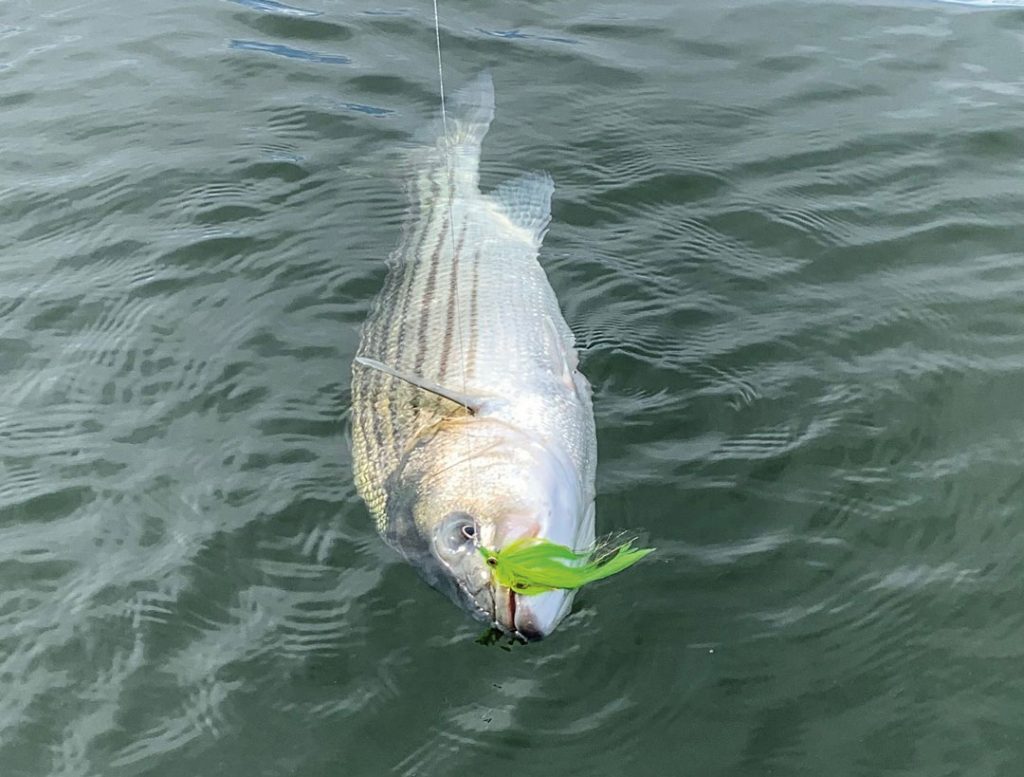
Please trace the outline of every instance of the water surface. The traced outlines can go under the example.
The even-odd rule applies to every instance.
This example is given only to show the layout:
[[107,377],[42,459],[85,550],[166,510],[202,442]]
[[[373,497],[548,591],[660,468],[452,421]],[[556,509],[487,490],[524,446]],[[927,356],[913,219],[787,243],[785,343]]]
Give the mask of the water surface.
[[404,206],[396,160],[437,107],[432,10],[426,5],[263,0],[139,3],[8,0],[0,5],[0,639],[0,763],[4,777],[528,774],[537,776],[1016,775],[1022,762],[1024,346],[1024,10],[937,3],[673,2],[441,2],[447,84],[491,68],[499,106],[482,165],[485,187],[522,170],[549,170],[558,190],[542,260],[583,348],[582,365],[593,384],[599,433],[598,528],[641,532],[660,552],[635,570],[587,589],[575,613],[548,642],[507,650],[475,644],[480,628],[425,585],[380,542],[353,490],[347,439],[348,373],[359,329],[399,233]]

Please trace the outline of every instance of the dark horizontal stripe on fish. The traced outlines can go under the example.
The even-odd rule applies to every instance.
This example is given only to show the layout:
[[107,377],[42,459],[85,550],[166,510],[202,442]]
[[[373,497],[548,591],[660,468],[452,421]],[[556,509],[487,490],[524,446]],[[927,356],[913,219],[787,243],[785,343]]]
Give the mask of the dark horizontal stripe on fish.
[[414,356],[413,374],[421,375],[426,355],[426,341],[427,331],[431,318],[433,300],[436,288],[437,274],[444,250],[451,245],[453,225],[450,217],[446,217],[444,227],[439,235],[439,239],[430,259],[424,288],[417,301],[416,310],[418,314],[416,341],[416,350]]
[[[443,316],[444,338],[440,353],[441,365],[438,377],[443,378],[447,359],[452,346],[452,328],[463,324],[457,318],[459,286],[459,258],[462,254],[462,247],[466,240],[466,224],[464,223],[459,231],[459,240],[453,247],[451,264],[449,268],[449,287],[447,287],[447,299],[440,298],[434,306],[433,289],[427,300],[423,323],[420,329],[420,352],[417,363],[422,371],[427,349],[427,333],[429,329],[430,315],[436,306],[438,314]],[[453,241],[456,235],[451,234]]]
[[[398,318],[391,321],[387,363],[397,367],[404,367],[412,328],[410,314],[417,278],[422,274],[423,266],[422,256],[427,245],[433,243],[432,261],[440,250],[448,228],[452,191],[449,186],[444,202],[440,201],[441,187],[437,178],[438,174],[448,175],[447,169],[436,168],[430,178],[429,210],[424,214],[425,224],[414,252],[405,257],[400,271],[406,276],[400,294],[401,298]],[[401,431],[400,416],[403,407],[410,405],[413,393],[405,384],[382,374],[382,389],[386,389],[390,402],[388,417],[388,442],[394,448],[404,445],[404,436]],[[439,219],[442,226],[435,232],[434,228]]]
[[[398,264],[392,272],[400,274],[402,282],[392,303],[399,306],[397,319],[383,320],[378,323],[382,327],[383,349],[380,355],[385,363],[398,364],[398,352],[411,300],[411,290],[415,282],[422,254],[434,231],[436,217],[439,212],[438,201],[440,194],[440,185],[437,177],[442,171],[436,168],[428,178],[430,191],[429,197],[425,198],[421,187],[420,199],[426,201],[426,208],[421,214],[423,225],[413,248],[398,259]],[[445,206],[444,213],[449,210]]]
[[[397,350],[392,365],[398,367],[407,367],[410,355],[413,361],[413,372],[416,373],[422,351],[419,347],[420,330],[425,320],[429,318],[426,296],[432,282],[437,282],[434,277],[440,256],[448,240],[449,219],[447,215],[441,221],[442,225],[429,260],[426,264],[426,277],[423,283],[423,291],[417,294],[417,283],[411,283],[405,293],[402,309],[402,317],[395,327],[398,333],[396,341]],[[425,270],[418,268],[410,274],[422,274]]]
[[480,252],[479,247],[474,253],[471,269],[471,281],[469,323],[469,344],[466,350],[468,363],[465,367],[465,380],[469,380],[475,372],[475,363],[478,341],[479,293],[479,282]]
[[[465,364],[468,354],[463,350],[462,325],[462,316],[458,306],[459,296],[458,287],[460,267],[460,258],[466,231],[465,223],[461,229],[459,241],[453,259],[451,270],[446,313],[446,319],[447,323],[441,351],[441,358],[439,370],[439,382],[444,385],[452,350],[454,332],[457,326],[459,336],[456,344],[460,351],[460,364],[463,374],[463,384],[466,378]],[[475,251],[473,265],[478,256],[480,251]]]

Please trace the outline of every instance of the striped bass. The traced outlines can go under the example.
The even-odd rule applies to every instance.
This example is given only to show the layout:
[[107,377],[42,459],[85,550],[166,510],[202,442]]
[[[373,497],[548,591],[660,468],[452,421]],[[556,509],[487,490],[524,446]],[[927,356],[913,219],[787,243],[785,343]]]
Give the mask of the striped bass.
[[481,144],[494,115],[493,87],[486,73],[461,90],[451,101],[445,124],[438,122],[429,141],[411,153],[407,185],[410,207],[399,246],[390,256],[385,282],[364,324],[352,372],[353,449],[356,485],[384,539],[404,556],[425,579],[479,619],[524,640],[548,635],[568,612],[574,593],[560,589],[526,597],[496,584],[479,548],[501,549],[517,538],[540,537],[581,551],[593,546],[596,443],[590,385],[579,371],[574,339],[537,257],[548,224],[553,183],[547,174],[526,174],[483,195],[477,183]]

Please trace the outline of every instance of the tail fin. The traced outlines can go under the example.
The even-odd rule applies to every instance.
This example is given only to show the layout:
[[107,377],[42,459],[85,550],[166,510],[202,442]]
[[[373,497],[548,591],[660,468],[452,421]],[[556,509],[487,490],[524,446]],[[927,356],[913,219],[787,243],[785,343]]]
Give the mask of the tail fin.
[[494,97],[493,82],[489,72],[484,71],[457,91],[447,102],[448,135],[447,139],[450,146],[480,146],[494,116]]
[[456,92],[447,98],[444,119],[439,116],[420,139],[420,151],[414,152],[413,157],[419,167],[428,169],[438,164],[449,165],[454,180],[476,186],[481,144],[488,130],[494,115],[494,94],[492,78],[485,70]]

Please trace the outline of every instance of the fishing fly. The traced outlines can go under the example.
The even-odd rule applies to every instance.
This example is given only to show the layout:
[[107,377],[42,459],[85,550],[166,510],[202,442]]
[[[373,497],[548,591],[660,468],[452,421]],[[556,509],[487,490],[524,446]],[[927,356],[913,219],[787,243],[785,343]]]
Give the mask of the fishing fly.
[[630,540],[616,547],[604,548],[599,546],[586,552],[578,553],[567,547],[539,538],[521,538],[500,549],[479,548],[497,584],[507,587],[522,595],[535,595],[557,589],[575,589],[625,570],[652,552],[653,548],[633,548]]

